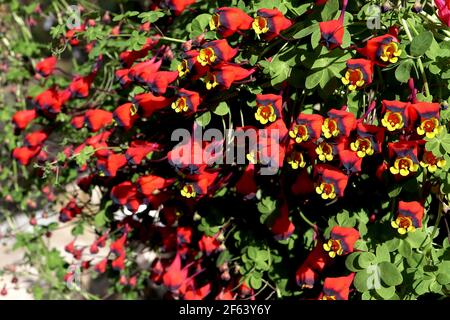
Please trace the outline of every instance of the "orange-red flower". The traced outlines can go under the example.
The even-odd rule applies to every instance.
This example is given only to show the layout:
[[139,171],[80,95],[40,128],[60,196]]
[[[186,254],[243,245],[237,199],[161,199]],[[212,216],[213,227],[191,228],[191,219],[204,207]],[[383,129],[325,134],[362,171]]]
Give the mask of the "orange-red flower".
[[237,55],[237,49],[232,48],[228,43],[226,39],[222,39],[220,40],[216,40],[205,43],[199,53],[197,57],[197,61],[203,66],[211,65],[216,64],[220,62],[228,62]]
[[255,119],[263,125],[281,118],[281,114],[283,101],[281,96],[272,94],[258,94],[256,97],[256,107],[257,109],[255,113]]
[[172,99],[161,96],[156,96],[151,93],[143,93],[137,95],[133,97],[132,101],[138,108],[143,117],[151,117],[153,113],[161,109],[168,107],[172,103]]
[[392,174],[404,177],[411,175],[418,171],[419,167],[419,161],[417,157],[418,152],[417,147],[417,143],[414,141],[401,141],[397,142],[388,144],[389,157],[393,162],[389,169]]
[[350,287],[353,281],[355,274],[351,273],[350,275],[342,277],[330,278],[332,277],[325,278],[322,292],[319,298],[321,300],[348,300],[349,293],[350,291]]
[[393,101],[387,100],[382,100],[383,110],[383,117],[381,120],[381,124],[386,127],[388,131],[394,131],[406,128],[413,124],[415,122],[416,114],[415,110],[411,107],[410,103],[403,102],[394,100]]
[[373,63],[371,60],[363,59],[349,59],[347,62],[347,69],[345,75],[341,79],[342,83],[348,86],[348,89],[351,91],[362,88],[364,86],[370,85],[372,83],[373,75]]
[[283,200],[283,204],[280,207],[279,213],[274,219],[271,226],[271,230],[276,240],[284,240],[289,238],[295,230],[295,226],[294,225],[289,218],[289,209],[287,204]]
[[384,140],[384,128],[377,126],[364,123],[361,122],[357,124],[357,129],[356,131],[357,135],[355,140],[349,144],[352,151],[356,152],[358,157],[362,158],[373,155],[374,153],[378,153],[382,151],[382,144]]
[[125,103],[118,107],[117,107],[113,113],[113,118],[116,123],[120,126],[127,130],[131,129],[134,123],[138,118],[137,112],[137,108],[131,103]]
[[420,123],[416,130],[418,134],[422,136],[424,135],[428,138],[433,138],[444,128],[439,124],[440,114],[440,103],[419,102],[411,105],[411,106],[416,112],[418,116]]
[[342,197],[346,188],[348,180],[348,176],[343,173],[338,169],[329,165],[323,164],[318,164],[314,169],[314,175],[316,179],[316,192],[320,195],[322,199],[334,199],[337,197]]
[[178,113],[191,111],[192,112],[196,112],[199,105],[200,105],[201,99],[201,98],[198,92],[187,90],[183,88],[178,90],[175,100],[172,104],[171,106],[174,111]]
[[294,139],[296,143],[309,142],[313,142],[320,138],[321,133],[322,129],[322,125],[324,120],[322,116],[315,114],[307,114],[301,113],[296,120],[292,125],[289,131],[289,136]]
[[270,41],[276,37],[284,30],[289,28],[293,23],[283,15],[277,8],[269,9],[263,8],[265,9],[259,9],[256,16],[253,20],[252,27],[258,37],[261,36],[267,41]]
[[207,89],[210,90],[218,86],[223,87],[221,88],[229,89],[234,82],[243,80],[251,75],[254,71],[254,69],[248,70],[237,65],[229,63],[222,63],[212,68],[211,72],[207,72],[204,81]]
[[57,60],[56,56],[52,56],[42,60],[36,64],[36,72],[42,76],[43,77],[47,77],[53,73],[56,66]]
[[239,8],[226,7],[222,7],[214,10],[214,14],[213,14],[209,24],[211,30],[217,30],[220,35],[225,38],[230,36],[236,33],[236,32],[250,29],[252,25],[253,19]]
[[378,65],[382,66],[386,66],[390,63],[397,63],[398,59],[402,52],[399,48],[399,42],[397,38],[390,34],[386,34],[381,36],[375,37],[367,41],[366,45],[363,49],[358,49],[358,52],[362,54],[369,59]]
[[329,240],[323,244],[323,249],[328,252],[328,255],[332,258],[342,255],[346,255],[353,252],[355,242],[360,238],[360,234],[356,229],[349,227],[334,226],[331,231]]
[[337,137],[341,135],[348,137],[350,135],[351,131],[355,129],[356,125],[356,121],[355,117],[353,113],[341,110],[333,109],[328,112],[328,118],[325,119],[322,126],[322,132],[325,138]]
[[24,110],[18,111],[13,115],[12,120],[13,123],[18,130],[22,130],[26,128],[32,120],[34,120],[37,116],[36,110],[34,109],[30,109],[32,110]]
[[315,283],[319,280],[319,275],[325,267],[331,260],[328,254],[325,253],[323,249],[323,245],[319,240],[316,245],[312,251],[308,255],[306,259],[298,269],[296,272],[296,281],[298,285],[302,288],[313,288]]
[[88,127],[92,132],[96,132],[105,127],[111,124],[113,119],[113,114],[110,112],[105,110],[97,109],[92,109],[85,112],[85,121]]
[[390,222],[393,228],[397,229],[398,233],[402,234],[406,234],[408,232],[414,232],[418,228],[422,228],[422,221],[424,214],[424,208],[422,204],[416,201],[408,202],[403,201],[399,201],[398,210],[398,214],[395,220]]

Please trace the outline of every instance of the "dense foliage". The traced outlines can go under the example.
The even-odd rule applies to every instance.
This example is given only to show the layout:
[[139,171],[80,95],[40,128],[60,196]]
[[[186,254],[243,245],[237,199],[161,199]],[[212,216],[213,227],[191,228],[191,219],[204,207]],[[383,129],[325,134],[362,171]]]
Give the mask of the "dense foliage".
[[[16,247],[25,249],[27,262],[36,267],[41,279],[32,289],[36,298],[84,297],[89,299],[106,298],[90,291],[80,275],[107,279],[107,295],[122,298],[215,299],[407,299],[447,297],[450,289],[450,232],[447,222],[450,187],[450,145],[448,100],[450,92],[450,1],[346,1],[225,0],[206,1],[182,0],[97,2],[81,1],[73,8],[64,0],[43,2],[11,0],[1,4],[1,124],[3,140],[0,163],[2,216],[11,224],[6,237],[16,238]],[[48,245],[44,238],[68,224],[73,235],[64,248],[70,259]],[[195,136],[216,128],[211,137],[181,145],[172,135],[178,128]],[[227,129],[238,129],[245,133],[256,132],[257,143],[245,146],[239,138],[228,139]],[[13,212],[30,212],[31,231],[23,231],[12,223]],[[97,239],[89,245],[79,245],[78,238],[92,231]],[[231,160],[222,154],[237,145]],[[47,222],[55,214],[60,222]]]

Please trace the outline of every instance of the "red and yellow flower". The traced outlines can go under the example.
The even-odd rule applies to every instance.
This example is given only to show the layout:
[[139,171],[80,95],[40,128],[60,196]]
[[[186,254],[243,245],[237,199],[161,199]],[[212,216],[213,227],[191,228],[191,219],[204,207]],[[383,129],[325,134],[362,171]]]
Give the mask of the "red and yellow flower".
[[323,248],[328,254],[332,258],[337,256],[346,255],[353,252],[355,242],[360,238],[360,234],[356,229],[349,227],[334,226],[331,231],[329,240],[323,244]]
[[373,63],[371,60],[363,59],[349,59],[347,62],[347,69],[345,75],[341,79],[342,83],[347,86],[350,91],[361,88],[372,83],[373,75]]
[[320,138],[322,126],[324,120],[322,116],[315,114],[307,114],[301,113],[293,124],[289,132],[289,136],[294,139],[296,143],[300,143],[309,141],[313,142]]
[[316,193],[320,195],[322,199],[326,200],[327,199],[333,200],[337,197],[342,197],[348,182],[348,176],[338,169],[332,166],[324,164],[320,164],[315,166],[314,171],[314,175],[316,179]]
[[322,243],[319,240],[317,244],[314,248],[308,255],[306,259],[301,266],[297,269],[296,274],[296,281],[298,285],[302,288],[313,288],[315,283],[319,280],[319,275],[323,270],[327,264],[331,261],[329,255],[324,252]]
[[239,65],[228,63],[221,63],[213,68],[212,70],[207,72],[203,80],[205,83],[207,91],[219,86],[225,89],[229,89],[234,82],[243,80],[251,75],[254,71],[254,69],[249,70],[241,67]]
[[390,159],[393,159],[393,165],[391,165],[389,169],[392,174],[397,175],[404,177],[408,176],[418,171],[419,167],[419,162],[417,156],[417,143],[414,141],[401,141],[397,142],[388,144],[389,155]]
[[384,117],[381,120],[381,124],[389,131],[394,131],[402,129],[410,126],[414,122],[415,116],[415,112],[411,107],[410,103],[393,100],[394,101],[384,100],[382,101]]
[[264,125],[269,122],[273,122],[281,117],[282,104],[283,104],[281,96],[272,94],[258,94],[256,97],[257,110],[255,113],[255,119]]
[[446,161],[444,158],[435,156],[431,151],[424,151],[420,165],[424,168],[428,168],[426,169],[430,172],[436,172],[438,168],[441,169],[445,167],[446,165]]
[[341,110],[333,109],[328,112],[328,118],[325,119],[322,126],[322,132],[325,138],[329,139],[329,138],[334,137],[341,136],[339,135],[349,136],[352,130],[354,130],[356,126],[356,121],[355,117],[353,113]]
[[319,23],[320,30],[321,36],[320,43],[330,50],[334,49],[341,46],[343,42],[343,39],[345,30],[343,25],[343,21],[339,20],[330,20],[328,21],[324,21]]
[[381,148],[384,137],[384,128],[360,122],[357,125],[357,136],[356,140],[350,143],[350,147],[352,151],[356,152],[357,156],[361,158],[368,156],[381,152]]
[[190,91],[183,88],[178,90],[177,97],[175,101],[173,102],[171,106],[173,110],[177,113],[192,111],[192,112],[196,112],[201,100],[200,96],[198,92]]
[[397,229],[398,233],[402,234],[406,234],[408,232],[414,232],[418,228],[422,228],[422,221],[424,214],[424,208],[422,204],[416,201],[408,202],[403,201],[399,201],[397,218],[393,221],[390,222],[393,228]]
[[292,22],[283,15],[277,8],[269,9],[263,8],[265,9],[259,9],[256,16],[253,20],[252,27],[258,37],[262,35],[265,40],[270,41],[276,37],[284,30],[288,28],[292,25]]
[[238,8],[226,7],[222,7],[214,10],[214,14],[213,14],[209,24],[211,30],[217,30],[220,35],[225,38],[231,36],[237,32],[247,30],[252,27],[253,19],[242,10]]
[[226,39],[222,39],[220,40],[216,40],[208,42],[204,44],[197,57],[197,61],[203,66],[211,65],[215,64],[219,62],[227,62],[231,60],[237,53],[237,49],[232,48],[228,43]]
[[411,107],[414,108],[417,113],[420,123],[416,130],[418,134],[422,136],[424,135],[428,138],[433,138],[444,128],[440,124],[439,120],[440,118],[440,103],[418,102],[419,103],[412,104]]
[[384,66],[390,63],[396,63],[402,52],[402,51],[399,47],[399,42],[397,38],[390,34],[386,34],[381,36],[375,37],[367,41],[366,45],[363,49],[358,49],[358,52],[362,54],[375,63],[381,66]]

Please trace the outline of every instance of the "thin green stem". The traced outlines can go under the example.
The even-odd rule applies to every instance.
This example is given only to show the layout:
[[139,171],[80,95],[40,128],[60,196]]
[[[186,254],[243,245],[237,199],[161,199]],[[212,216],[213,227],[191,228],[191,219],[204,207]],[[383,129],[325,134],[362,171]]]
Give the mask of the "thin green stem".
[[303,213],[302,211],[299,211],[299,213],[302,219],[310,226],[314,229],[316,230],[319,229],[316,224],[315,224],[308,219]]

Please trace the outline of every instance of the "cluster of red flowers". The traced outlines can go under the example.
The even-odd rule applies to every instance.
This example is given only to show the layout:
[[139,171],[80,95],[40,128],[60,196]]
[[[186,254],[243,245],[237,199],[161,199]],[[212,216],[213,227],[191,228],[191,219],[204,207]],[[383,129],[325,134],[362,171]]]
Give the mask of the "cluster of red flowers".
[[[182,62],[175,71],[166,69],[162,55],[167,47],[161,46],[159,36],[152,37],[137,51],[125,51],[120,54],[121,68],[114,72],[122,88],[139,85],[146,90],[111,111],[93,107],[72,115],[71,125],[78,129],[85,127],[94,134],[77,146],[70,146],[64,149],[67,159],[73,159],[88,146],[94,148],[92,158],[78,170],[83,176],[77,183],[85,191],[96,184],[108,190],[113,203],[119,207],[125,207],[135,215],[126,217],[118,223],[114,232],[102,234],[90,247],[90,254],[94,255],[111,240],[110,249],[93,268],[100,273],[106,272],[109,263],[114,270],[121,272],[127,268],[127,249],[132,233],[138,233],[143,240],[159,239],[162,252],[177,252],[172,259],[156,259],[151,267],[151,281],[166,286],[172,296],[187,299],[202,299],[211,293],[211,283],[198,284],[195,277],[204,271],[203,258],[195,259],[199,252],[205,257],[223,250],[225,246],[222,230],[214,236],[195,235],[193,217],[182,219],[183,211],[194,213],[195,204],[204,197],[211,197],[222,186],[230,182],[231,176],[205,162],[200,164],[185,163],[163,140],[164,134],[148,136],[142,133],[134,134],[134,130],[165,112],[188,119],[201,110],[210,91],[226,91],[255,75],[259,70],[234,62],[239,50],[231,46],[226,38],[253,29],[257,37],[270,42],[293,24],[278,9],[259,9],[254,19],[238,8],[217,8],[212,16],[209,26],[221,36],[220,40],[206,41],[202,39],[186,44]],[[287,99],[283,94],[267,93],[255,95],[256,105],[254,117],[258,125],[241,129],[263,128],[280,132],[279,139],[262,139],[263,146],[248,153],[249,164],[236,180],[235,187],[241,197],[250,198],[259,190],[255,180],[262,160],[261,150],[268,150],[271,144],[277,144],[279,154],[269,154],[278,165],[295,173],[295,180],[290,189],[293,196],[309,196],[328,201],[343,197],[350,177],[361,173],[365,159],[377,155],[382,155],[376,174],[381,180],[389,173],[398,181],[417,174],[420,168],[433,172],[444,166],[445,160],[425,149],[424,137],[432,138],[440,132],[440,103],[383,101],[379,125],[367,122],[366,115],[375,109],[375,101],[360,120],[345,107],[332,109],[325,115],[300,113],[288,128],[282,108]],[[61,113],[67,112],[70,101],[88,97],[102,62],[101,55],[87,76],[75,76],[67,88],[51,87],[34,97],[34,109],[17,112],[12,119],[18,130],[25,130],[29,123],[38,117],[46,118],[49,124]],[[364,47],[356,50],[365,58],[349,59],[342,81],[350,91],[372,84],[374,65],[384,67],[398,60],[401,52],[396,34],[386,34],[369,40]],[[297,271],[297,284],[310,289],[316,284],[324,268],[333,263],[333,258],[351,253],[360,236],[357,229],[335,226],[328,240],[320,241]],[[43,129],[26,134],[23,146],[15,149],[12,156],[22,164],[27,166],[33,158],[43,162],[51,157],[42,148],[52,131]],[[414,202],[399,201],[397,218],[391,224],[401,235],[421,227],[424,209],[420,201]],[[225,263],[220,267],[221,279],[229,283],[219,289],[216,299],[229,299],[253,296],[253,291],[237,277],[232,279]],[[287,201],[281,193],[279,213],[269,228],[277,240],[287,239],[295,231]],[[342,45],[345,2],[340,19],[320,23],[321,43],[331,50]],[[352,274],[343,277],[325,278],[321,299],[347,299],[353,278]],[[60,212],[60,221],[67,222],[82,214],[83,209],[73,198]],[[161,220],[147,225],[142,218],[136,218],[142,204],[159,211]],[[52,76],[58,60],[51,56],[39,63],[35,70],[43,77]],[[83,260],[83,248],[72,242],[65,249],[87,269],[93,260]],[[172,1],[164,1],[177,15],[195,1]],[[65,37],[72,46],[80,45],[76,34],[88,27],[88,23],[78,30],[69,30]],[[114,137],[123,134],[131,136],[130,144],[118,146]],[[211,145],[194,143],[192,153],[201,153]],[[133,286],[137,279],[122,276],[121,283]],[[176,167],[169,171],[162,163],[169,163]],[[153,154],[163,154],[160,159],[153,159]],[[240,283],[238,294],[233,290]]]

